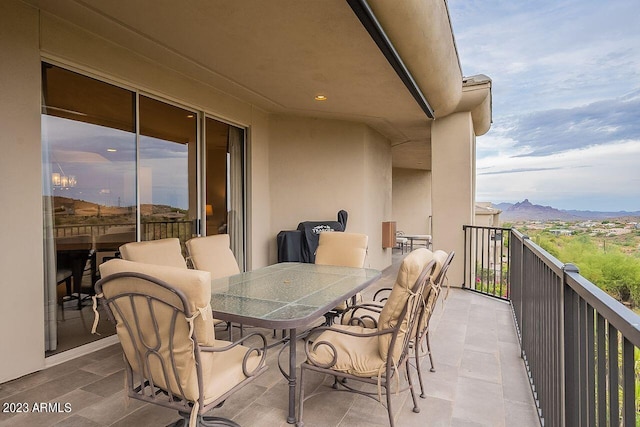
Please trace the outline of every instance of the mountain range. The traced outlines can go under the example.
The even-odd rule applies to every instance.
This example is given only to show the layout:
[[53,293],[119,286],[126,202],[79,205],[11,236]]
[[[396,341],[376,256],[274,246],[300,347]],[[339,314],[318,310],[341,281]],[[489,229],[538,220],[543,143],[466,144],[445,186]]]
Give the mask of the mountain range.
[[493,204],[492,206],[503,211],[500,215],[501,221],[536,220],[559,220],[563,221],[600,220],[611,218],[632,217],[640,217],[640,211],[630,212],[625,211],[611,212],[588,211],[574,210],[562,210],[547,206],[532,204],[528,199],[517,203],[505,203]]

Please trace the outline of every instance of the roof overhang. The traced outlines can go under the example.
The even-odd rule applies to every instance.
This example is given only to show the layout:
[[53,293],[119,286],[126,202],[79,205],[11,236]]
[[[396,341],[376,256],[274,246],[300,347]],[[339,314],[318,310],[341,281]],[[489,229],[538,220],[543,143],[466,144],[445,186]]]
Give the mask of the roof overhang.
[[[73,0],[59,1],[25,0],[42,10],[46,19],[62,20],[143,57],[147,60],[275,114],[289,114],[364,122],[391,140],[395,166],[430,169],[430,118],[348,4],[342,0],[303,1],[297,0],[246,0],[230,2],[226,0],[192,0],[186,3],[167,0]],[[404,0],[400,2],[381,0],[358,1],[354,2],[367,5],[437,119],[460,109],[463,96],[462,76],[445,0]],[[318,94],[326,95],[327,101],[315,101]],[[47,43],[42,43],[45,54]],[[404,158],[400,165],[395,161]]]

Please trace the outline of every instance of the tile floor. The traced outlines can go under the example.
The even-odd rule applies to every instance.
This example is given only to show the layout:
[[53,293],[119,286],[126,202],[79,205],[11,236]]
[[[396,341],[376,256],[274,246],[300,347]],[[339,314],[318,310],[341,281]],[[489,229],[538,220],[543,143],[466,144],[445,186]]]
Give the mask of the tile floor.
[[[518,345],[510,307],[507,303],[458,289],[451,289],[445,302],[440,301],[432,318],[431,337],[437,372],[429,372],[428,359],[422,362],[427,398],[419,399],[420,413],[414,413],[408,391],[393,397],[397,426],[501,426],[538,427],[539,423]],[[178,419],[176,412],[132,400],[125,407],[123,388],[123,364],[119,346],[115,345],[90,354],[0,385],[0,404],[25,402],[31,405],[36,402],[60,403],[61,411],[56,413],[0,414],[0,426],[164,426]],[[318,393],[304,403],[304,426],[388,426],[386,411],[378,402],[362,396],[331,390],[332,378],[312,374],[305,380],[306,394]],[[268,359],[270,370],[227,400],[224,406],[214,411],[215,415],[231,418],[243,426],[286,426],[287,386],[277,367],[277,351],[272,351]],[[371,295],[376,288],[391,285],[396,275],[400,257],[393,257],[396,261],[367,294]],[[70,410],[64,411],[68,402]]]

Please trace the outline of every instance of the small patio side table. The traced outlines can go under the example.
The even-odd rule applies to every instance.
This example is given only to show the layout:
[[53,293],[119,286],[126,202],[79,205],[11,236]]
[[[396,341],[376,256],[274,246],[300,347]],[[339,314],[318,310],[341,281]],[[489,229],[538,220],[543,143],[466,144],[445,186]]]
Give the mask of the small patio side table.
[[401,237],[408,239],[410,242],[410,251],[413,251],[414,241],[415,240],[419,241],[423,241],[425,242],[425,246],[429,249],[431,248],[432,241],[432,237],[431,235],[423,234],[403,234]]

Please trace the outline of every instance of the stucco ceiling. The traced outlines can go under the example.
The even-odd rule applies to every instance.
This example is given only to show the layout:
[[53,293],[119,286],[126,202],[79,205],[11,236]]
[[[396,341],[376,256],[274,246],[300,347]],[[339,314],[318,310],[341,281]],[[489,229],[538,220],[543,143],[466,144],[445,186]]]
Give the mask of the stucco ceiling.
[[[272,113],[284,113],[353,120],[365,122],[391,140],[394,166],[407,168],[430,169],[430,122],[379,50],[348,5],[344,0],[303,1],[297,0],[192,0],[185,2],[170,0],[84,0],[44,1],[31,0],[33,4],[45,11],[153,60],[182,72],[182,64],[196,65],[201,72],[193,77]],[[320,102],[313,98],[320,93],[328,99]]]

